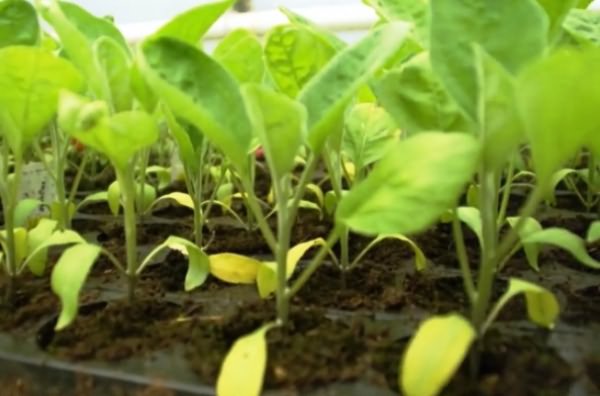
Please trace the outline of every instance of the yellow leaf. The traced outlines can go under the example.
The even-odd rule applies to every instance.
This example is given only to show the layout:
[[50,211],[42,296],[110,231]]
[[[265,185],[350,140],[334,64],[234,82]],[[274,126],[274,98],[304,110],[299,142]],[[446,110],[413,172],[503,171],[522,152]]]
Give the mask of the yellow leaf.
[[262,390],[263,380],[267,359],[266,332],[275,325],[270,323],[247,335],[240,338],[236,341],[223,361],[217,383],[217,396],[259,396]]
[[194,210],[194,203],[191,196],[189,194],[178,192],[175,192],[161,196],[152,203],[151,207],[154,207],[160,203],[166,201],[171,201],[177,203],[178,205],[186,207],[190,209]]
[[255,283],[259,267],[261,263],[257,260],[245,256],[229,253],[222,253],[209,256],[211,274],[221,280],[229,283],[244,284],[251,284]]
[[452,377],[462,362],[476,335],[475,331],[469,322],[457,313],[443,316],[435,316],[423,322],[410,343],[401,364],[401,371],[400,386],[406,396],[434,396],[438,394]]

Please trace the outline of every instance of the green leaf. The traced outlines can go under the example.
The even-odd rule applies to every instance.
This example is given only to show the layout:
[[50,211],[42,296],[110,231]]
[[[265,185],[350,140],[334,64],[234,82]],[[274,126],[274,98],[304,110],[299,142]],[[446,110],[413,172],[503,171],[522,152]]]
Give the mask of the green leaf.
[[242,87],[242,95],[245,99],[247,111],[251,121],[253,129],[262,145],[270,168],[278,181],[282,178],[288,176],[295,166],[294,160],[301,146],[306,135],[306,120],[307,116],[305,108],[298,102],[258,84],[247,84]]
[[529,67],[519,77],[517,83],[517,104],[529,139],[533,161],[539,184],[548,188],[553,174],[557,170],[583,146],[591,141],[597,134],[600,127],[600,119],[596,116],[600,106],[600,91],[594,87],[600,86],[600,74],[596,72],[600,66],[600,49],[589,48],[585,50],[562,49]]
[[105,102],[99,101],[92,101],[64,90],[61,94],[58,123],[62,129],[86,145],[100,152],[108,157],[115,168],[123,170],[129,167],[136,154],[141,150],[150,146],[158,139],[159,134],[155,119],[144,111],[125,111],[110,116]]
[[424,230],[436,221],[444,212],[455,204],[458,197],[474,173],[479,157],[479,145],[475,138],[469,135],[456,133],[450,134],[433,132],[419,134],[402,141],[390,149],[384,158],[377,164],[367,178],[343,197],[337,208],[336,220],[359,232],[376,235],[383,234],[401,234],[406,235]]
[[218,148],[223,151],[228,158],[243,176],[248,172],[248,154],[251,150],[252,132],[238,85],[231,75],[214,60],[193,46],[168,38],[162,38],[143,42],[142,47],[144,58],[142,69],[149,83],[175,114],[194,125]]
[[594,221],[589,227],[587,232],[586,241],[589,243],[594,243],[600,240],[600,221]]
[[150,113],[154,112],[158,103],[158,99],[144,78],[136,61],[132,65],[130,69],[130,80],[132,93],[139,102],[143,108],[145,110]]
[[265,72],[265,63],[262,46],[258,39],[251,31],[244,29],[235,29],[226,35],[218,44],[213,53],[214,58],[218,61],[241,83],[246,83],[251,82],[260,83],[263,81]]
[[395,235],[381,235],[376,238],[369,243],[356,257],[352,262],[351,267],[359,263],[362,258],[373,248],[378,244],[383,241],[389,239],[395,239],[403,242],[407,244],[412,250],[415,256],[415,267],[417,271],[422,271],[426,268],[427,264],[427,260],[425,255],[419,246],[412,240],[404,235],[397,234]]
[[200,5],[190,9],[176,16],[160,28],[154,35],[154,37],[168,37],[180,40],[192,45],[196,45],[213,24],[229,9],[235,0],[224,0],[222,1],[216,1]]
[[280,90],[291,98],[296,97],[305,84],[319,72],[335,54],[335,49],[317,34],[310,30],[294,25],[282,25],[274,28],[267,33],[265,48],[265,60],[270,73]]
[[[539,252],[539,248],[537,243],[524,243],[523,241],[530,235],[540,231],[543,229],[540,223],[535,218],[527,218],[521,229],[518,232],[519,238],[523,244],[524,249],[528,263],[534,270],[539,272],[539,266],[538,262]],[[510,217],[506,220],[513,229],[519,220],[519,217]]]
[[157,182],[157,189],[162,190],[169,186],[171,182],[171,167],[165,167],[158,165],[151,165],[146,168],[145,173],[147,175],[152,175],[156,178]]
[[445,131],[469,131],[471,127],[453,99],[449,95],[433,71],[427,53],[422,53],[414,57],[399,67],[388,72],[380,79],[374,83],[375,94],[385,109],[393,116],[400,127],[410,136],[417,132],[434,130]]
[[196,174],[199,170],[199,164],[197,160],[197,155],[196,155],[198,147],[194,145],[189,132],[177,121],[173,113],[168,106],[163,103],[161,109],[165,117],[170,133],[177,144],[180,159],[184,165],[184,169],[189,169],[192,174]]
[[136,202],[142,206],[137,209],[139,213],[143,213],[147,212],[156,200],[157,194],[155,187],[149,184],[145,183],[143,185],[140,183],[136,183]]
[[222,253],[218,254],[214,254],[209,256],[211,274],[221,280],[229,283],[240,284],[251,284],[255,283],[257,275],[260,265],[260,261],[241,255],[230,253]]
[[76,208],[77,211],[81,210],[84,207],[91,204],[102,202],[108,202],[108,192],[106,191],[99,191],[101,192],[94,193],[85,197],[82,201],[79,202]]
[[[27,235],[27,248],[29,256],[27,259],[29,268],[35,275],[40,276],[43,274],[45,268],[47,257],[47,247],[38,251],[38,247],[43,244],[46,240],[50,238],[57,225],[57,221],[46,219],[41,219],[36,227],[30,230]],[[37,250],[37,253],[33,254],[32,253]]]
[[26,198],[19,201],[16,206],[14,212],[14,227],[26,227],[28,219],[35,209],[42,205],[41,200],[35,199]]
[[402,45],[409,29],[407,24],[400,22],[393,22],[372,30],[369,34],[357,43],[345,49],[339,53],[313,78],[304,86],[298,97],[299,101],[306,105],[308,113],[308,140],[311,148],[318,153],[342,116],[346,106],[358,89],[366,83],[396,52]]
[[584,240],[568,230],[557,228],[549,228],[530,234],[522,240],[523,244],[528,243],[547,244],[558,247],[567,251],[581,263],[588,267],[595,269],[600,269],[600,263],[590,256],[586,250]]
[[374,9],[380,17],[388,21],[405,21],[414,23],[419,43],[428,44],[429,35],[428,28],[428,20],[429,0],[363,0],[364,3]]
[[180,192],[174,192],[162,196],[157,199],[152,203],[151,208],[155,207],[160,204],[166,201],[170,201],[193,210],[195,210],[194,203],[192,197],[188,194]]
[[519,294],[525,294],[528,316],[531,321],[538,325],[552,329],[559,314],[560,308],[556,297],[549,291],[542,287],[521,279],[511,278],[509,281],[509,286],[507,290],[495,305],[490,316],[487,320],[485,328],[487,328],[507,302]]
[[431,60],[434,70],[459,105],[473,120],[477,120],[477,80],[473,44],[478,44],[512,74],[516,73],[525,65],[542,54],[547,45],[548,19],[543,10],[535,0],[459,0],[455,1],[439,0],[431,0]]
[[119,43],[109,37],[102,37],[94,42],[93,49],[97,62],[101,65],[111,92],[112,106],[116,112],[131,110],[133,103],[133,94],[130,81],[131,73],[130,68],[131,68],[129,56]]
[[479,93],[477,99],[481,111],[479,117],[480,132],[483,143],[483,158],[490,169],[502,169],[517,150],[519,146],[525,139],[525,132],[515,105],[516,97],[515,78],[507,72],[505,68],[485,51],[482,47],[476,45],[475,50],[478,89]]
[[40,235],[37,235],[33,238],[38,239],[38,236],[40,240],[35,242],[35,247],[28,251],[23,266],[29,266],[31,270],[34,274],[43,273],[45,266],[45,260],[40,264],[39,259],[40,255],[44,255],[48,248],[55,246],[84,243],[86,242],[77,232],[70,230],[52,232],[50,236],[44,239],[41,238],[45,233],[44,229],[40,230]]
[[483,247],[482,222],[480,210],[476,207],[460,207],[456,209],[456,214],[460,220],[468,226],[475,234],[477,236],[480,247]]
[[590,10],[572,9],[565,20],[563,25],[564,29],[578,44],[600,46],[600,14],[595,10]]
[[352,107],[346,116],[345,127],[342,144],[342,152],[356,167],[356,171],[360,171],[363,168],[381,159],[389,147],[397,141],[400,135],[400,131],[397,127],[394,121],[384,109],[372,103],[361,103]]
[[106,192],[106,196],[109,208],[113,216],[118,216],[121,204],[121,188],[118,181],[113,181],[109,186]]
[[435,316],[423,322],[410,342],[401,363],[400,372],[400,387],[406,396],[434,396],[440,393],[459,367],[476,337],[476,332],[469,322],[457,313],[443,316]]
[[561,34],[563,23],[572,8],[576,6],[579,0],[536,0],[542,6],[548,17],[550,22],[549,33],[551,43]]
[[202,251],[202,249],[186,239],[174,236],[171,236],[163,243],[170,248],[179,251],[188,257],[188,270],[186,274],[184,286],[185,290],[189,291],[203,284],[207,278],[210,271],[210,265],[208,256]]
[[51,286],[54,293],[59,297],[62,307],[55,328],[58,331],[64,329],[76,318],[78,310],[79,294],[84,282],[91,268],[102,249],[95,245],[85,243],[81,243],[70,248],[64,251],[54,268],[51,277]]
[[[59,90],[64,88],[78,91],[82,83],[81,77],[77,71],[68,61],[58,58],[50,52],[39,48],[20,46],[12,46],[0,49],[0,112],[4,112],[4,117],[0,117],[0,130],[4,129],[6,122],[10,123],[9,129],[15,128],[16,135],[3,133],[13,152],[20,155],[42,131],[55,115],[57,108]],[[6,117],[8,121],[2,120]]]
[[[95,59],[92,48],[92,43],[97,37],[88,37],[85,33],[97,35],[97,29],[103,32],[101,35],[112,35],[104,34],[104,28],[109,29],[106,25],[99,29],[98,24],[110,23],[107,21],[101,22],[76,5],[69,3],[64,3],[60,6],[56,0],[35,0],[37,8],[40,14],[55,30],[61,42],[63,48],[74,65],[81,71],[91,91],[96,98],[110,102],[111,98],[108,84],[103,74],[100,66]],[[69,11],[69,18],[64,14]],[[68,11],[63,12],[62,8]]]
[[13,45],[36,45],[40,39],[40,30],[36,12],[34,8],[29,2],[22,0],[4,0],[0,2],[0,48]]
[[312,32],[320,37],[330,45],[336,52],[342,50],[347,46],[345,42],[333,33],[319,26],[301,15],[296,13],[284,6],[280,6],[279,9],[288,19],[290,23],[298,27],[301,27]]
[[263,326],[251,333],[238,339],[234,344],[223,361],[217,382],[216,388],[218,396],[260,396],[262,388],[267,359],[267,352],[266,335],[267,331],[274,327],[274,324],[270,323]]

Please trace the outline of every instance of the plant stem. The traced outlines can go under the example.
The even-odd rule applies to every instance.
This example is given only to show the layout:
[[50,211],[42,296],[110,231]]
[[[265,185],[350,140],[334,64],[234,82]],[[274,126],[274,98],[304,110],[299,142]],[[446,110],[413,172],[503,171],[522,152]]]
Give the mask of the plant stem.
[[459,261],[463,282],[464,288],[471,305],[475,303],[477,295],[474,284],[467,253],[461,224],[456,212],[453,217],[452,226],[453,236]]
[[75,198],[81,181],[84,173],[85,167],[90,156],[89,151],[86,150],[85,154],[84,154],[80,163],[77,169],[77,172],[71,186],[68,199],[69,202],[75,202]]
[[586,198],[586,207],[589,213],[592,210],[595,193],[596,175],[596,163],[594,154],[590,152],[588,159],[588,182]]
[[135,183],[132,169],[126,169],[124,170],[117,170],[117,178],[120,185],[123,203],[123,211],[125,232],[126,248],[126,272],[128,287],[128,302],[132,304],[135,294],[135,288],[137,281],[137,243],[136,204]]
[[19,192],[21,180],[22,166],[22,156],[15,154],[14,159],[14,171],[12,180],[9,180],[8,173],[8,168],[5,169],[8,194],[5,198],[4,219],[6,231],[6,271],[7,275],[6,300],[10,307],[14,305],[15,295],[15,285],[18,268],[16,253],[15,228],[14,218]]
[[287,324],[289,317],[289,301],[286,297],[285,293],[287,286],[287,256],[290,244],[291,232],[291,225],[288,206],[288,183],[282,179],[282,181],[274,180],[273,185],[275,192],[277,207],[277,248],[275,254],[277,266],[277,286],[276,290],[277,312],[278,321],[283,325]]
[[515,167],[514,162],[514,157],[511,157],[506,175],[506,181],[504,185],[502,195],[500,207],[497,219],[497,226],[498,232],[504,223],[506,216],[512,185],[512,181],[514,174],[514,169]]

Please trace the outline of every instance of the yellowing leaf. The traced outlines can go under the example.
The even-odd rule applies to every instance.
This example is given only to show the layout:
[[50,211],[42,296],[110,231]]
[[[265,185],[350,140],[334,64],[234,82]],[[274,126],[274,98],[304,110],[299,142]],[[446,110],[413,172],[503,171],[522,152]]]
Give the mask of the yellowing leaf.
[[462,362],[476,335],[475,331],[469,322],[457,313],[444,316],[435,316],[422,323],[409,345],[401,365],[401,371],[400,386],[406,396],[434,396],[438,394],[450,379]]
[[252,284],[255,282],[260,264],[260,261],[244,256],[231,253],[222,253],[209,256],[210,268],[211,274],[221,280],[229,283],[244,284]]
[[177,204],[194,210],[194,204],[191,196],[188,194],[180,192],[175,192],[161,196],[152,203],[151,208],[153,208],[160,203],[167,201],[175,202]]
[[220,373],[217,382],[217,396],[259,396],[261,393],[265,368],[267,360],[266,332],[273,327],[273,324],[267,324],[252,333],[238,339],[233,345],[222,364]]

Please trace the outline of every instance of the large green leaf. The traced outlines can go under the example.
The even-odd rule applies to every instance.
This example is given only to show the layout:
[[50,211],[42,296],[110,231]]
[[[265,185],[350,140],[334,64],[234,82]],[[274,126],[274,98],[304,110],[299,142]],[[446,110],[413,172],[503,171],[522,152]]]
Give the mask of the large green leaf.
[[443,131],[469,131],[471,127],[455,102],[448,93],[432,70],[428,54],[424,53],[414,57],[400,67],[388,72],[374,84],[375,93],[379,101],[394,118],[403,131],[410,135],[416,132],[436,130]]
[[284,6],[280,6],[279,9],[288,19],[291,24],[308,30],[316,34],[328,43],[336,52],[341,50],[347,46],[345,42],[333,33],[327,30],[322,28],[313,22],[301,15],[296,13]]
[[428,22],[429,0],[363,0],[364,3],[372,7],[381,18],[390,21],[405,21],[414,23],[419,43],[426,45],[428,44]]
[[456,204],[456,200],[475,171],[480,152],[478,143],[474,137],[462,133],[447,134],[439,132],[424,132],[401,142],[390,149],[386,155],[374,168],[367,178],[343,197],[336,210],[336,220],[357,231],[368,234],[408,234],[424,230],[437,220],[445,211]]
[[479,44],[504,67],[511,73],[516,73],[526,64],[542,54],[547,43],[548,19],[544,11],[535,0],[458,0],[454,1],[440,0],[431,0],[431,59],[434,70],[460,106],[472,119],[477,120],[477,83],[473,43]]
[[12,46],[0,49],[0,113],[5,113],[0,119],[0,130],[5,129],[5,125],[10,124],[7,129],[14,129],[16,134],[4,132],[4,137],[15,153],[22,153],[33,140],[53,118],[57,110],[58,96],[59,90],[63,88],[77,90],[81,87],[82,81],[81,77],[77,71],[69,62],[54,55],[50,52],[39,48],[22,46]]
[[102,249],[95,245],[82,243],[65,250],[56,264],[52,272],[51,279],[51,286],[54,293],[59,297],[62,306],[61,311],[55,326],[55,330],[61,330],[68,326],[77,316],[80,291],[91,268]]
[[600,69],[600,48],[589,48],[585,50],[562,49],[526,69],[519,77],[517,83],[517,102],[531,147],[533,161],[539,183],[549,188],[554,173],[583,146],[596,137],[600,127],[600,119],[597,112],[600,107],[600,91],[596,87],[600,86],[600,74],[596,72]]
[[263,147],[270,168],[278,181],[287,176],[295,166],[295,159],[306,134],[306,110],[300,103],[284,95],[270,90],[258,84],[247,84],[242,89],[242,93],[246,101],[249,116],[252,122],[253,128]]
[[600,46],[600,12],[593,10],[589,10],[573,9],[568,15],[563,24],[565,30],[577,43],[584,44],[590,44],[596,46]]
[[405,396],[433,396],[438,395],[457,370],[462,362],[476,336],[475,330],[469,322],[457,313],[443,316],[435,316],[424,321],[417,330],[416,334],[410,342],[401,363],[399,385]]
[[599,262],[589,255],[586,249],[584,240],[577,235],[567,230],[558,228],[549,228],[531,233],[521,240],[525,244],[529,244],[533,243],[540,244],[546,244],[558,247],[567,251],[581,263],[588,267],[595,269],[600,269],[600,262]]
[[2,0],[0,3],[0,48],[11,45],[35,45],[40,39],[40,30],[36,12],[32,5],[28,2],[24,0]]
[[[79,30],[80,25],[85,25],[86,19],[82,21],[75,18],[71,20],[66,16],[56,0],[35,0],[37,9],[43,17],[54,29],[60,39],[63,48],[74,65],[77,66],[84,76],[91,93],[98,99],[104,100],[110,103],[111,99],[110,89],[101,68],[96,59],[93,53],[92,44],[95,38],[91,39],[83,32]],[[71,6],[66,6],[67,9],[76,10],[79,6],[73,5]],[[81,12],[87,14],[86,10]],[[74,11],[75,15],[78,11]]]
[[183,41],[195,46],[209,29],[225,11],[227,11],[234,2],[234,0],[223,0],[199,5],[184,12],[176,16],[158,30],[154,35],[156,37],[169,37]]
[[346,106],[358,89],[371,79],[374,74],[392,57],[402,45],[409,30],[409,25],[401,22],[393,22],[374,29],[365,37],[357,43],[345,49],[339,53],[314,77],[306,84],[298,96],[299,100],[306,105],[308,113],[309,144],[314,151],[319,152],[323,146],[328,136],[334,131],[342,116]]
[[267,331],[274,327],[274,324],[270,323],[261,327],[253,332],[238,339],[234,344],[223,361],[217,382],[216,388],[218,396],[261,396],[263,380],[267,361],[267,350],[266,335]]
[[251,150],[252,132],[238,84],[230,74],[219,64],[200,50],[183,42],[169,38],[150,39],[141,45],[144,58],[142,69],[149,83],[175,114],[194,125],[217,147],[225,153],[228,158],[243,175],[248,172],[248,154]]
[[218,61],[241,83],[255,82],[260,83],[263,81],[265,72],[265,61],[263,58],[263,51],[261,43],[253,33],[245,29],[236,29],[227,34],[219,43],[215,49],[213,54],[214,58]]
[[352,107],[346,116],[345,127],[343,138],[342,150],[345,155],[355,166],[358,171],[367,166],[379,160],[384,155],[388,148],[394,144],[399,138],[400,132],[394,121],[386,111],[377,105],[370,103],[361,103]]
[[113,108],[117,112],[131,110],[133,103],[133,92],[131,88],[131,68],[129,56],[119,43],[107,36],[98,39],[93,45],[94,53],[97,61],[101,66],[106,78],[110,90]]
[[272,77],[281,91],[291,97],[296,97],[304,85],[321,70],[335,54],[335,49],[318,35],[310,30],[294,25],[284,25],[273,28],[267,35],[265,47],[265,60]]
[[84,144],[106,155],[117,169],[123,170],[130,166],[131,162],[138,151],[153,144],[159,137],[158,128],[153,117],[142,111],[126,111],[110,116],[105,102],[99,101],[92,101],[64,90],[61,95],[59,114],[59,124],[61,128]]

